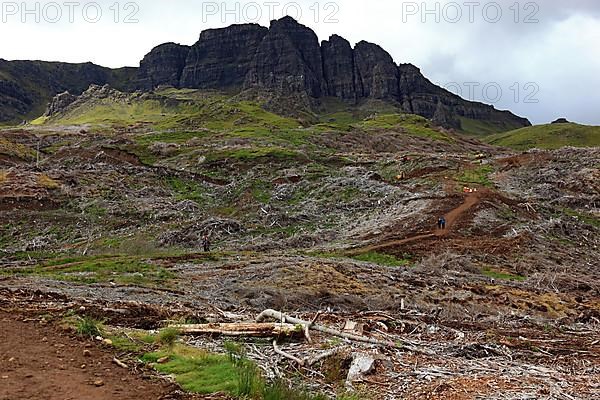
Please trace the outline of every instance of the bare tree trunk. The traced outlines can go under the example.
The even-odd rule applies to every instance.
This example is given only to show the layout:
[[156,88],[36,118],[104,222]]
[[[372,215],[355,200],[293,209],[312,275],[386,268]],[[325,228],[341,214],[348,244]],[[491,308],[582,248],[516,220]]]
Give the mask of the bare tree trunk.
[[178,329],[182,334],[189,335],[212,335],[235,336],[269,337],[292,336],[302,336],[303,330],[296,325],[283,323],[214,323],[212,324],[182,325],[172,325],[171,327]]

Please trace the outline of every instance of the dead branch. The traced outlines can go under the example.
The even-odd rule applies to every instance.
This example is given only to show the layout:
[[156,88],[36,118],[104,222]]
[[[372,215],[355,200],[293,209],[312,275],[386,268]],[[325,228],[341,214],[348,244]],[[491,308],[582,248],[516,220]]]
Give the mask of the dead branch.
[[113,363],[114,363],[118,366],[122,368],[127,369],[129,368],[128,365],[116,358],[113,358]]
[[311,329],[324,333],[354,341],[389,347],[396,347],[396,344],[390,341],[384,341],[364,336],[361,336],[343,332],[316,324],[311,324],[311,322],[291,317],[274,310],[264,310],[257,318],[257,322],[261,322],[267,319],[271,319],[309,327]]
[[302,360],[290,354],[285,352],[279,348],[277,344],[277,339],[273,340],[273,347],[275,352],[280,355],[286,358],[295,362],[300,366],[304,366],[304,360]]

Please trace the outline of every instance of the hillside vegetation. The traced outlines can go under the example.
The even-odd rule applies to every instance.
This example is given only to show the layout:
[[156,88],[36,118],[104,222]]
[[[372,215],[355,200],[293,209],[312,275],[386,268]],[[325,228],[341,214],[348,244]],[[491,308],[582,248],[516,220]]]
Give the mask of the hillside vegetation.
[[[97,345],[118,352],[117,358],[144,371],[169,375],[181,388],[217,399],[356,400],[447,398],[458,399],[491,398],[500,390],[513,398],[539,398],[541,393],[567,393],[570,399],[588,400],[597,392],[599,347],[600,287],[597,281],[600,250],[600,148],[567,148],[522,152],[494,146],[434,125],[430,120],[372,102],[354,108],[334,99],[323,103],[318,112],[291,117],[274,113],[245,98],[210,91],[163,89],[150,93],[127,93],[96,85],[68,104],[54,103],[53,114],[27,125],[0,130],[0,304],[7,318],[31,318],[37,308],[44,321],[72,319],[82,332],[94,337],[103,330],[113,336]],[[286,312],[314,327],[319,325],[380,341],[381,348],[362,341],[349,342],[323,331],[301,334],[304,324],[295,324],[298,336],[264,340],[239,336],[234,344],[218,336],[189,337],[177,324],[256,322],[257,315],[268,309]],[[364,379],[348,376],[357,354],[373,355],[375,364]],[[82,373],[95,373],[88,361],[71,365]],[[352,380],[354,393],[345,393]],[[445,227],[437,226],[444,215]]]
[[600,126],[589,126],[572,123],[560,123],[558,124],[550,124],[528,127],[499,134],[495,134],[485,138],[486,142],[495,145],[509,147],[519,150],[525,150],[533,148],[548,149],[557,149],[565,146],[582,147],[595,147],[600,146]]

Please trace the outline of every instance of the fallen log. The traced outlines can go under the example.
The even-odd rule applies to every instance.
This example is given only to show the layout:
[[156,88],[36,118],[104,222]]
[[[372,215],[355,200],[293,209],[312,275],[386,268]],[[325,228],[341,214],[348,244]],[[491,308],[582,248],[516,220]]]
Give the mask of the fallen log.
[[211,323],[209,324],[175,325],[169,326],[176,329],[183,335],[211,335],[234,336],[267,337],[280,337],[303,336],[303,328],[302,326],[285,323]]
[[307,328],[324,333],[354,341],[372,344],[380,346],[397,347],[394,342],[380,340],[364,336],[343,332],[306,321],[288,316],[274,310],[264,310],[257,318],[257,322],[260,323],[268,319],[280,321],[283,323],[289,323],[296,324],[293,326],[309,327]]

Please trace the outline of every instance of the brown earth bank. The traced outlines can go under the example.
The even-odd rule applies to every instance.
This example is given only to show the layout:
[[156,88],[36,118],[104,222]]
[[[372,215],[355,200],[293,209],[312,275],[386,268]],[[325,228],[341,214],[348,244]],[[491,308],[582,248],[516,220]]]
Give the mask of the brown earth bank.
[[117,400],[158,399],[162,400],[191,399],[192,397],[184,394],[174,385],[147,372],[126,370],[113,363],[114,353],[93,340],[84,340],[46,320],[44,316],[25,316],[13,311],[9,312],[0,311],[0,400],[22,400],[26,399],[45,400]]

